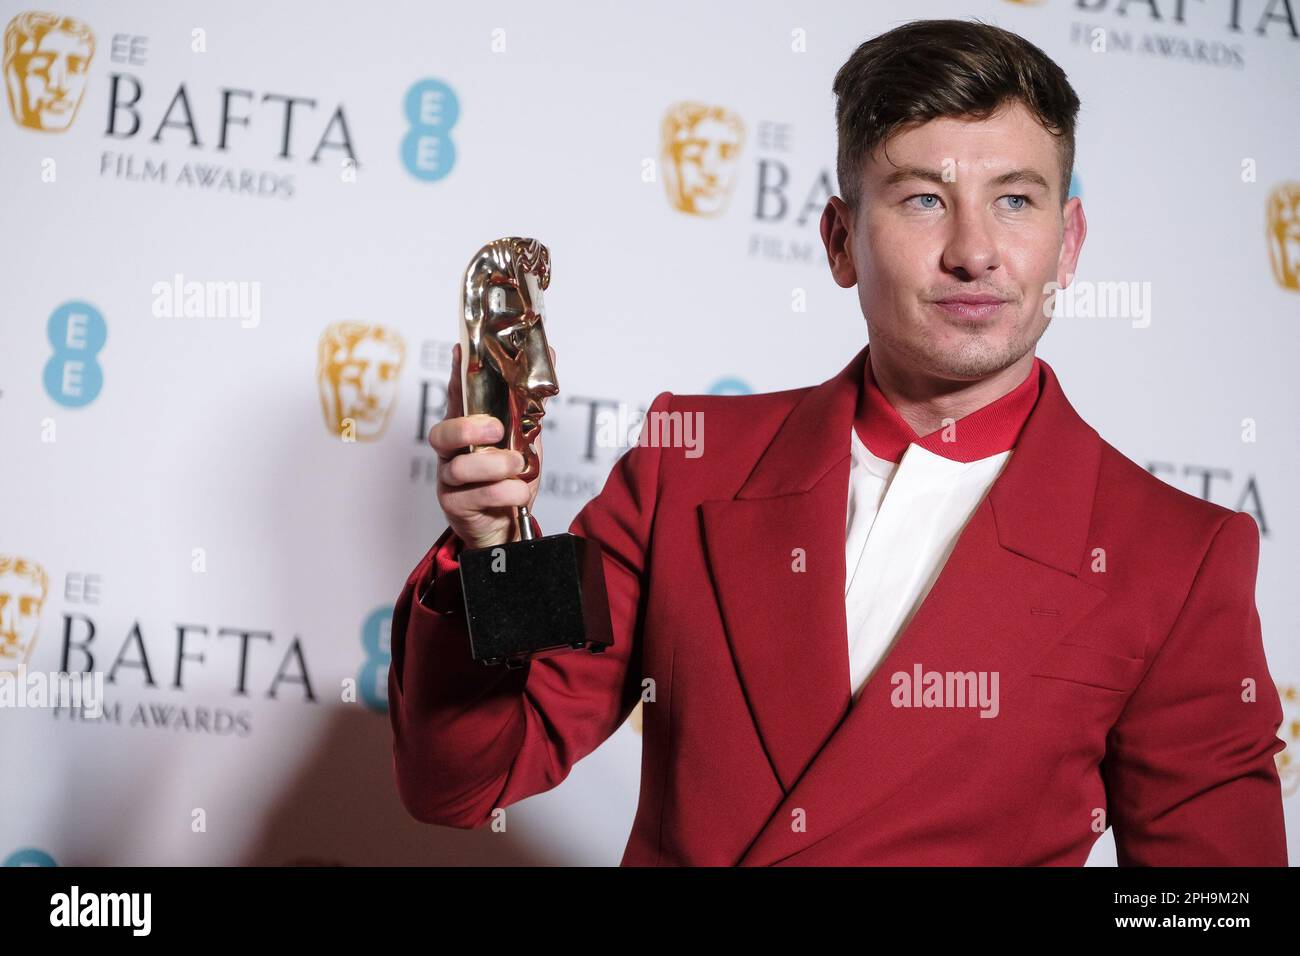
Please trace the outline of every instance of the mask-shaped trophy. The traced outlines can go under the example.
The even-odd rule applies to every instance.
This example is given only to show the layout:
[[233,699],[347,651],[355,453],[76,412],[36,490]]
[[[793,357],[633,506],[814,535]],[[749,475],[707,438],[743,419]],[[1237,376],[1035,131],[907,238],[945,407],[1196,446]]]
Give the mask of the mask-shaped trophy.
[[[595,654],[613,645],[600,544],[568,533],[535,537],[527,507],[516,508],[520,540],[498,546],[464,551],[458,561],[473,659],[486,663],[522,667],[531,658],[585,648]],[[543,293],[550,281],[550,251],[537,240],[511,237],[489,242],[474,255],[466,270],[462,288],[461,381],[465,415],[489,414],[503,422],[504,435],[494,446],[520,452],[526,467],[517,477],[527,483],[538,477],[540,465],[534,443],[540,433],[545,400],[559,391],[545,335]]]

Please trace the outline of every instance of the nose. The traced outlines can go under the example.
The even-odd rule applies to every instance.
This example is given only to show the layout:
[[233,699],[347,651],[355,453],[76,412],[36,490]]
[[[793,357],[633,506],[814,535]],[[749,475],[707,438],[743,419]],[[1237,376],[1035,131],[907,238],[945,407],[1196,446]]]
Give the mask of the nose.
[[524,389],[532,399],[539,402],[558,393],[558,381],[550,355],[549,347],[542,322],[538,321],[532,326],[526,341],[525,351],[528,361],[527,373],[524,382]]
[[68,71],[64,62],[58,58],[49,67],[49,81],[48,86],[51,92],[62,95],[68,92]]
[[377,404],[379,400],[378,392],[380,383],[380,378],[378,370],[374,365],[368,365],[363,371],[359,382],[360,388],[359,400],[366,403]]
[[1000,266],[1000,254],[990,226],[987,212],[959,203],[949,220],[949,233],[942,257],[943,269],[964,279],[977,278]]

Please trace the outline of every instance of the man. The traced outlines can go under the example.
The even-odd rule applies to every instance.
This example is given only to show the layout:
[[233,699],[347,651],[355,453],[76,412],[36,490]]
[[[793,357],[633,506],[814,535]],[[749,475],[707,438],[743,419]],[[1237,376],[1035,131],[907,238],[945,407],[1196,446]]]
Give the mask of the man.
[[571,654],[533,661],[522,670],[486,669],[470,661],[455,572],[458,550],[511,541],[511,507],[531,503],[537,486],[514,480],[522,461],[505,448],[457,455],[465,445],[499,439],[500,424],[461,415],[454,387],[448,417],[429,433],[441,457],[439,498],[450,526],[409,578],[393,615],[390,697],[396,778],[404,804],[417,819],[457,827],[480,827],[499,808],[555,786],[646,698],[640,800],[623,865],[1078,865],[1110,825],[1121,865],[1286,865],[1285,838],[1276,755],[1281,707],[1265,662],[1254,595],[1259,533],[1252,519],[1173,489],[1121,455],[1077,415],[1035,345],[1049,323],[1051,290],[1069,285],[1087,230],[1080,200],[1067,198],[1078,100],[1060,68],[1026,40],[988,25],[936,20],[905,25],[861,45],[835,77],[842,196],[830,199],[820,226],[834,280],[858,288],[871,344],[819,387],[734,397],[657,395],[648,414],[647,431],[666,413],[703,412],[711,453],[693,459],[653,441],[634,445],[569,529],[602,543],[616,645],[603,655]]

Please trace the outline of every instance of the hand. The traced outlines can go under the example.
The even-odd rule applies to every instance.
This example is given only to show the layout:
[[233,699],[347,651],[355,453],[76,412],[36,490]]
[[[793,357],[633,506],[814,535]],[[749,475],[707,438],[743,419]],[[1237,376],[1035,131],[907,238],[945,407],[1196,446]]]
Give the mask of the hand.
[[[458,343],[453,350],[453,366],[449,381],[446,417],[431,428],[427,439],[439,456],[437,472],[438,501],[451,528],[468,549],[491,547],[518,539],[516,506],[528,506],[530,510],[538,492],[540,476],[527,483],[515,477],[523,471],[525,462],[521,453],[505,448],[481,447],[473,453],[468,452],[469,444],[491,445],[501,439],[504,425],[497,417],[482,414],[465,416],[460,382],[461,348]],[[534,443],[540,467],[542,457],[542,439],[540,433]],[[551,350],[552,364],[556,354]]]

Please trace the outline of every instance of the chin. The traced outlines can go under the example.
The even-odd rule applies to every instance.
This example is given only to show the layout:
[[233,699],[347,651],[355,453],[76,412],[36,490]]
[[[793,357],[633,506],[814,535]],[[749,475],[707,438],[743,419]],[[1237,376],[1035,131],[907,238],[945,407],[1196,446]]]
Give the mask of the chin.
[[958,378],[981,378],[1007,367],[1020,357],[1008,341],[1001,339],[993,340],[986,336],[960,336],[956,341],[948,340],[936,347],[935,343],[920,344],[916,346],[918,353],[936,374],[946,375]]

